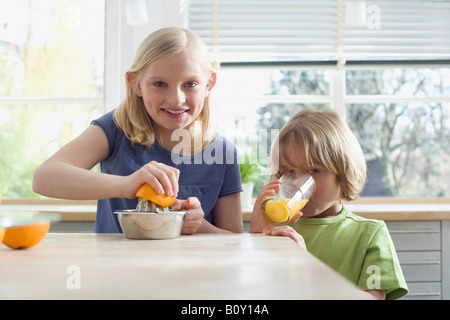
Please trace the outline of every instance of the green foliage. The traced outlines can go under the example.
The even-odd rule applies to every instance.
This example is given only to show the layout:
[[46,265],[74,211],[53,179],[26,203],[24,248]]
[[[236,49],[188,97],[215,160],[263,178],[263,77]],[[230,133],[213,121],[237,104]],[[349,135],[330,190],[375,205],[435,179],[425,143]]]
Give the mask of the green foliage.
[[41,151],[45,149],[45,143],[39,140],[37,135],[31,131],[32,126],[30,124],[33,119],[32,114],[28,113],[25,107],[19,108],[6,106],[0,106],[0,111],[3,116],[0,120],[0,125],[2,129],[0,133],[0,181],[3,191],[3,198],[32,198],[39,197],[31,190],[32,178],[33,174],[38,165],[45,159],[45,154]]
[[239,157],[241,176],[242,183],[252,182],[254,186],[253,191],[253,197],[256,197],[264,185],[269,181],[268,176],[264,175],[265,171],[265,168],[257,163],[252,163],[251,159],[257,159],[253,157],[246,153],[245,155]]
[[239,157],[239,162],[241,175],[241,179],[242,183],[249,182],[254,182],[255,179],[257,179],[261,172],[259,165],[256,163],[252,163],[250,159],[252,159],[252,157],[250,157],[247,153],[242,156]]
[[259,169],[257,165],[256,164],[252,164],[244,163],[242,164],[240,164],[241,178],[241,179],[243,183],[248,182],[252,182],[258,177],[259,173]]

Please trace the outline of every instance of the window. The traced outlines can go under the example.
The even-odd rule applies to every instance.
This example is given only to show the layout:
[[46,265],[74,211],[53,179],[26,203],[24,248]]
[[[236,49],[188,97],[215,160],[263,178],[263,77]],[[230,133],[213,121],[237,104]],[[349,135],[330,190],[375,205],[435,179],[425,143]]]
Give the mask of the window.
[[[220,62],[218,83],[214,93],[216,111],[219,115],[219,129],[237,144],[240,151],[256,153],[249,158],[260,160],[261,153],[259,149],[271,129],[280,129],[291,116],[303,108],[333,108],[346,120],[360,141],[368,162],[368,180],[362,196],[429,197],[450,197],[450,171],[447,164],[450,159],[450,146],[448,139],[450,132],[450,33],[450,1],[314,1],[217,1],[190,0],[188,26],[202,37],[211,50],[213,60]],[[355,23],[355,15],[359,15],[361,22]],[[354,7],[357,2],[361,10]],[[255,190],[262,186],[262,180]]]
[[83,131],[92,119],[103,113],[104,85],[105,0],[46,0],[38,1],[18,0],[0,3],[0,100],[0,181],[3,191],[3,198],[23,198],[38,197],[31,190],[32,175],[37,166],[62,146]]
[[450,145],[448,137],[450,133],[450,67],[421,67],[350,68],[346,73],[346,107],[347,121],[359,139],[367,158],[368,168],[368,183],[363,194],[377,196],[418,197],[450,197],[450,171],[447,164],[450,160]]

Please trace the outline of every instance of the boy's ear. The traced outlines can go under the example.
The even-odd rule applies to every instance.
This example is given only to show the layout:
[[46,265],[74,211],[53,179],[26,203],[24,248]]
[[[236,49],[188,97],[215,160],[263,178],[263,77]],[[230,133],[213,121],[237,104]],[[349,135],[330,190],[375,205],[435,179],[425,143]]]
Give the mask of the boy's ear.
[[137,81],[137,77],[135,72],[127,72],[126,75],[126,80],[128,87],[134,90],[137,96],[142,97],[142,95],[140,85]]
[[340,182],[340,200],[348,200],[347,189],[347,181],[345,177],[345,176],[339,178]]

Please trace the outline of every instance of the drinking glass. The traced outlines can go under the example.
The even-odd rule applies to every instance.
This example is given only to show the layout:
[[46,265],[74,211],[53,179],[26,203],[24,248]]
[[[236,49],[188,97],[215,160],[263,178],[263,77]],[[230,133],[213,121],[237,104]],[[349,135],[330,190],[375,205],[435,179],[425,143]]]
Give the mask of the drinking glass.
[[311,175],[303,170],[297,169],[289,169],[284,173],[280,179],[281,186],[279,190],[273,195],[264,200],[261,207],[262,214],[268,222],[274,225],[287,225],[294,216],[306,205],[315,189],[315,182]]

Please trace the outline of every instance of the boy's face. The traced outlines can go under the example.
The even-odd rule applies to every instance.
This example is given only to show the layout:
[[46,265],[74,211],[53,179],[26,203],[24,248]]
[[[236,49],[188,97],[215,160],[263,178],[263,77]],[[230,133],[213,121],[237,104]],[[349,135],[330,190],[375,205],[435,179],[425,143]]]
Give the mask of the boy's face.
[[135,93],[142,98],[146,109],[156,125],[156,131],[160,134],[166,133],[170,135],[174,129],[188,128],[197,118],[202,111],[205,99],[209,94],[215,83],[215,74],[207,74],[198,62],[190,55],[183,52],[178,54],[162,57],[152,62],[146,69],[139,82]]
[[[308,171],[314,179],[316,185],[316,189],[307,205],[302,209],[303,217],[308,218],[323,218],[337,215],[341,211],[342,207],[340,199],[340,195],[341,191],[340,184],[338,177],[333,173],[320,164],[316,163]],[[305,168],[307,164],[305,152],[304,152],[303,148],[296,145],[295,147],[289,146],[282,152],[280,153],[279,166],[279,171],[281,174],[289,168]]]

